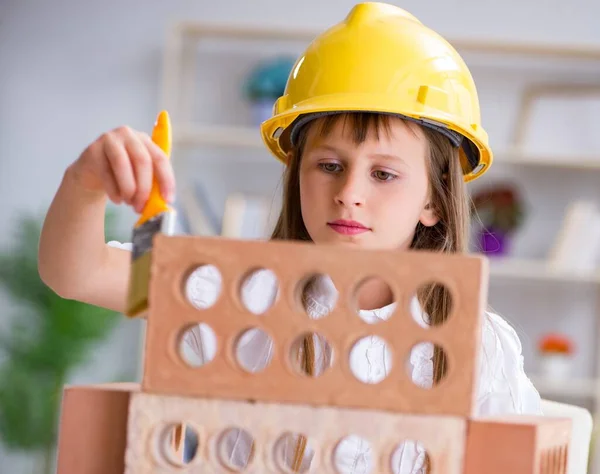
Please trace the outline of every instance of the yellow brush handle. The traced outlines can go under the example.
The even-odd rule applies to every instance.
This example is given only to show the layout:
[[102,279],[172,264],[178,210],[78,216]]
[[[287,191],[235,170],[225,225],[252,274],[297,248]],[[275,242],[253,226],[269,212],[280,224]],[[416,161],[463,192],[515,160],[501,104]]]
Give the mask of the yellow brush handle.
[[[140,217],[134,227],[140,226],[148,220],[165,211],[169,210],[169,206],[161,195],[158,182],[154,175],[152,186],[149,197],[147,201]],[[160,147],[168,157],[170,157],[172,144],[172,135],[170,119],[168,113],[163,110],[159,114],[155,123],[152,134],[152,141]]]

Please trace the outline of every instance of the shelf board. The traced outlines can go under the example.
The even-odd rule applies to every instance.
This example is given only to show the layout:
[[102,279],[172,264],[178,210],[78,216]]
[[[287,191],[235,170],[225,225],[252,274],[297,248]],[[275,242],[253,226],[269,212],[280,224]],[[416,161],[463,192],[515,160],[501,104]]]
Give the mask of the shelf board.
[[259,127],[238,126],[202,125],[188,124],[178,124],[173,127],[173,141],[175,145],[186,147],[200,146],[205,145],[238,148],[259,148],[265,146],[261,138]]
[[[546,57],[564,59],[579,59],[595,61],[600,59],[600,48],[593,44],[582,43],[578,44],[570,43],[518,41],[509,41],[505,39],[463,38],[456,37],[447,39],[456,49],[465,52],[506,55]],[[209,23],[190,20],[182,20],[173,25],[175,34],[198,39],[209,36],[217,37],[234,38],[245,40],[252,39],[269,39],[311,41],[323,31],[318,28],[296,28],[285,26],[268,26],[243,23]]]
[[600,272],[580,272],[555,269],[545,261],[539,260],[535,260],[504,258],[490,257],[490,278],[511,278],[525,280],[552,281],[563,282],[583,283],[600,284]]
[[550,396],[588,397],[593,399],[599,394],[600,380],[592,378],[568,378],[564,380],[556,380],[541,376],[532,375],[530,378],[533,384],[543,397]]
[[[265,147],[260,135],[259,126],[252,127],[248,126],[206,125],[189,123],[187,124],[177,124],[173,127],[174,131],[173,139],[175,145],[183,147],[214,146],[225,148],[240,148],[261,149]],[[500,164],[523,165],[562,169],[591,170],[600,170],[600,155],[546,155],[512,151],[496,152],[494,162]]]
[[536,166],[550,168],[584,170],[600,170],[600,154],[577,155],[565,154],[540,154],[527,152],[509,151],[504,152],[499,152],[495,153],[494,164],[504,164],[517,165]]

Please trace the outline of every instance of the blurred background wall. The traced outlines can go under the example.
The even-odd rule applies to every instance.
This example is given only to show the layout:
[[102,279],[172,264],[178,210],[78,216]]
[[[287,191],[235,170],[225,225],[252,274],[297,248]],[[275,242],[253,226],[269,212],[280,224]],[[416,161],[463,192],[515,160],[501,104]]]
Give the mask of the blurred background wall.
[[[499,182],[509,185],[525,208],[523,218],[510,239],[510,250],[493,256],[489,303],[516,327],[523,343],[526,367],[545,397],[582,405],[595,413],[600,397],[597,369],[598,258],[574,254],[595,244],[593,230],[570,231],[584,238],[562,251],[592,265],[550,271],[547,265],[571,205],[579,201],[600,203],[600,135],[597,131],[600,108],[599,94],[545,99],[534,103],[521,154],[502,154],[511,148],[523,87],[545,81],[566,84],[600,84],[600,30],[597,26],[600,9],[598,2],[545,0],[491,2],[468,0],[395,2],[450,39],[484,42],[540,44],[562,48],[565,44],[592,52],[585,58],[464,52],[479,88],[483,119],[498,157],[490,174],[469,188],[475,193]],[[17,218],[27,213],[45,213],[65,169],[91,141],[103,132],[123,124],[149,132],[156,114],[165,103],[165,44],[169,26],[178,21],[310,29],[317,32],[341,20],[356,2],[344,0],[290,2],[286,0],[157,1],[107,0],[101,2],[0,0],[0,203],[0,245],[7,249],[13,244]],[[256,43],[213,40],[192,49],[196,62],[192,96],[174,108],[174,126],[186,131],[185,110],[196,124],[242,127],[230,137],[235,147],[199,145],[200,140],[190,135],[194,146],[176,148],[173,156],[180,184],[203,190],[203,204],[218,225],[228,196],[239,193],[266,198],[276,212],[281,168],[259,145],[240,146],[253,123],[253,110],[242,90],[256,62],[285,54],[297,55],[305,45],[304,41]],[[121,319],[109,336],[92,347],[88,359],[69,374],[69,382],[83,383],[138,378],[140,366],[140,322]],[[567,338],[573,348],[567,379],[542,372],[540,338],[550,332]],[[0,447],[0,472],[31,472],[31,455]],[[0,332],[7,334],[17,305],[8,291],[0,294]],[[121,240],[127,240],[136,215],[119,207],[116,233]]]

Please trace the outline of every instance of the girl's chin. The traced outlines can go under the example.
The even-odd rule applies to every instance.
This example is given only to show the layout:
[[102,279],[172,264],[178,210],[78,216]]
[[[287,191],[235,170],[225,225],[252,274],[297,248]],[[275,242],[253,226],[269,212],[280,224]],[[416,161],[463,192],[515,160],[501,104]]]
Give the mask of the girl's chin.
[[337,245],[357,248],[356,247],[374,250],[407,250],[410,246],[410,242],[404,245],[387,242],[381,242],[374,238],[374,234],[371,232],[365,234],[351,235],[343,235],[329,232],[329,233],[322,234],[312,239],[314,243],[320,244]]
[[313,242],[318,243],[327,244],[346,245],[350,246],[373,247],[371,240],[367,236],[366,234],[350,235],[346,235],[334,233],[329,232],[328,235],[321,236],[313,240]]

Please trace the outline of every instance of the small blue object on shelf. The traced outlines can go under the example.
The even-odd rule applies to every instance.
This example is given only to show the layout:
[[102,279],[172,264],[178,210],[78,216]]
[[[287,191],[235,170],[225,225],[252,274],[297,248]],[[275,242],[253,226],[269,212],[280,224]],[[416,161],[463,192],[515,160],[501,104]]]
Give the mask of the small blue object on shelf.
[[252,107],[253,120],[254,124],[260,124],[271,116],[275,101],[284,93],[288,77],[295,63],[295,58],[287,57],[277,57],[269,60],[262,61],[255,67],[251,71],[244,85],[244,92]]

